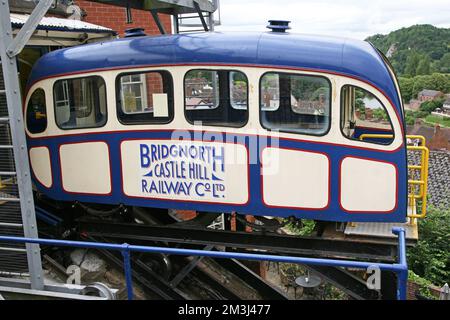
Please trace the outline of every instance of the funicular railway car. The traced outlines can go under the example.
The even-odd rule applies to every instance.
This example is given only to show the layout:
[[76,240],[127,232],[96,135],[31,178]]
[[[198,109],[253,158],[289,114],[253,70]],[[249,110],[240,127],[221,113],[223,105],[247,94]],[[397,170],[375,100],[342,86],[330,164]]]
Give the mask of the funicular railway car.
[[261,216],[290,217],[333,221],[404,222],[406,218],[408,183],[404,118],[399,89],[392,69],[385,58],[370,43],[354,40],[293,34],[276,29],[266,33],[208,33],[155,36],[138,36],[55,51],[43,56],[33,68],[24,104],[30,161],[35,184],[38,190],[53,199],[86,203],[180,209],[214,212],[235,212]]

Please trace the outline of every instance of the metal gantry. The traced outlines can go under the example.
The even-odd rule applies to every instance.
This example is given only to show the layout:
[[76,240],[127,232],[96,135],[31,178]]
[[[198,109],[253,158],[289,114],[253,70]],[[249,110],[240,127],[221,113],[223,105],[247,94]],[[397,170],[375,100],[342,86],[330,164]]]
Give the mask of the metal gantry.
[[[4,235],[24,236],[28,238],[37,238],[38,234],[32,188],[22,109],[22,102],[16,57],[26,45],[41,20],[52,6],[55,0],[40,0],[35,6],[27,21],[14,38],[12,31],[9,0],[0,0],[0,52],[3,81],[0,81],[0,104],[5,106],[0,118],[0,211],[4,213],[0,216],[0,233]],[[41,258],[39,245],[27,243],[25,248],[21,245],[0,244],[0,267],[5,262],[10,268],[2,271],[18,274],[28,273],[30,277],[31,289],[40,290],[44,288]],[[203,22],[202,12],[207,12],[210,18],[216,9],[216,2],[207,0],[164,0],[140,1],[101,0],[95,1],[130,8],[150,10],[154,19],[158,23],[158,13],[165,13],[175,16],[186,13],[198,13]],[[164,29],[159,22],[160,32],[165,33]],[[18,262],[23,260],[27,261],[18,266]],[[26,259],[22,258],[26,255]]]
[[[3,0],[0,3],[0,53],[3,75],[8,115],[1,119],[6,130],[9,129],[12,145],[15,171],[7,172],[15,182],[18,191],[13,195],[5,193],[2,205],[13,202],[20,202],[20,209],[22,221],[21,225],[24,237],[38,238],[38,233],[35,213],[28,155],[24,126],[24,122],[22,110],[22,102],[16,57],[27,43],[40,21],[52,4],[54,0],[43,0],[39,2],[28,20],[14,39],[10,19],[9,1]],[[39,244],[26,244],[28,267],[32,289],[40,290],[44,288],[41,258]],[[12,146],[4,145],[2,149],[7,149]]]

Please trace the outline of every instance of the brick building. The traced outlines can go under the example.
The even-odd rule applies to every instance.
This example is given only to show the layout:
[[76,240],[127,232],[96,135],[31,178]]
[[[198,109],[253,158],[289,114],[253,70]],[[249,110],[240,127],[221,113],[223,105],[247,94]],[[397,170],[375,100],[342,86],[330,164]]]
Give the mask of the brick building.
[[430,101],[437,98],[441,97],[444,95],[443,93],[439,91],[433,90],[424,89],[418,93],[418,100],[422,102],[426,101]]
[[[118,32],[119,36],[123,36],[126,29],[131,28],[140,27],[144,28],[147,34],[160,34],[160,33],[149,11],[133,9],[131,11],[132,23],[126,23],[126,12],[125,8],[106,4],[81,0],[77,0],[73,2],[82,9],[82,20],[88,22],[110,28]],[[167,33],[171,33],[171,19],[170,15],[160,14],[159,17]]]

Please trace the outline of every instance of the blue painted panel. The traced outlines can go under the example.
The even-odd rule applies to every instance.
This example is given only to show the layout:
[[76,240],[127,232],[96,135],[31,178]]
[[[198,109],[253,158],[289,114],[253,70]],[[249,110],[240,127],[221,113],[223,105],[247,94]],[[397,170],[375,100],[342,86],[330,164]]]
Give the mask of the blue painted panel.
[[34,66],[29,81],[29,85],[43,78],[92,70],[146,66],[150,65],[197,64],[201,63],[263,66],[274,66],[322,71],[350,76],[371,84],[380,89],[392,102],[398,114],[402,114],[400,98],[385,63],[373,47],[367,42],[347,39],[286,33],[207,33],[128,38],[74,47],[55,51],[41,57]]
[[[220,212],[229,212],[236,211],[240,213],[286,217],[291,216],[310,219],[334,221],[356,221],[399,222],[404,222],[406,214],[407,184],[406,155],[403,147],[394,152],[382,152],[373,150],[348,147],[323,143],[318,143],[286,139],[280,139],[279,146],[283,148],[298,149],[314,151],[325,153],[330,157],[331,165],[331,190],[329,206],[323,210],[299,210],[288,208],[269,208],[263,204],[261,195],[260,178],[260,165],[259,157],[251,153],[249,159],[257,159],[256,163],[250,165],[250,200],[245,206],[160,200],[129,198],[123,194],[120,161],[120,141],[124,139],[171,139],[172,131],[136,131],[92,134],[56,137],[41,139],[29,139],[28,147],[48,146],[50,150],[54,182],[51,189],[47,189],[34,179],[37,186],[40,191],[55,199],[66,201],[77,201],[95,203],[116,204],[123,203],[129,205]],[[348,156],[360,157],[393,163],[398,169],[397,207],[392,213],[349,213],[342,210],[339,203],[339,168],[341,160]],[[59,145],[70,142],[79,142],[98,141],[100,140],[106,141],[109,145],[111,157],[112,187],[112,194],[107,196],[70,194],[63,191],[61,184],[60,162],[58,154]],[[248,147],[254,136],[245,138],[245,143]],[[260,144],[258,153],[266,146]],[[252,148],[248,148],[250,152],[256,152]],[[222,141],[226,141],[225,136]]]

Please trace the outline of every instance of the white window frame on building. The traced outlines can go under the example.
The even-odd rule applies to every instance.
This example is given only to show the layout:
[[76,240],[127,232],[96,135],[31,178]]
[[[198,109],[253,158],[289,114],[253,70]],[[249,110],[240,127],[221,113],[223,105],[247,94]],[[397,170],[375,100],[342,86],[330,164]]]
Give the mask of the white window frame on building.
[[[122,101],[126,101],[124,94],[127,90],[127,88],[132,88],[134,85],[138,84],[140,88],[140,96],[135,96],[135,100],[141,99],[140,111],[132,112],[127,112],[124,105],[123,112],[128,114],[141,113],[146,113],[151,111],[144,111],[144,108],[148,106],[147,99],[147,91],[146,84],[145,73],[140,74],[131,74],[122,76],[120,80],[121,84],[121,97]],[[136,77],[139,76],[140,80],[138,81],[133,81],[131,77]],[[127,77],[131,80],[126,81]],[[131,89],[128,92],[133,92]],[[136,105],[137,108],[137,102]]]

